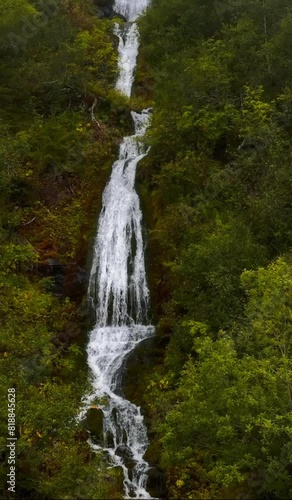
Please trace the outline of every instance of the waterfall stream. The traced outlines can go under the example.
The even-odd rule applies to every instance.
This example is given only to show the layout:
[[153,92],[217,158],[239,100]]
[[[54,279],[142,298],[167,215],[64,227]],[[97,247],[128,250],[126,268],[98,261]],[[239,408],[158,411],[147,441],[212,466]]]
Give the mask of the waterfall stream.
[[[94,248],[94,255],[88,290],[88,295],[96,316],[96,324],[90,335],[87,349],[89,366],[92,374],[93,393],[86,399],[87,408],[96,400],[103,402],[98,404],[103,413],[104,450],[108,452],[114,465],[123,467],[125,498],[152,498],[146,490],[148,463],[142,458],[148,446],[147,434],[140,408],[125,399],[121,391],[121,382],[123,366],[129,353],[141,342],[154,334],[153,327],[147,324],[147,314],[149,295],[146,279],[144,259],[144,246],[142,234],[142,215],[138,196],[135,190],[135,175],[137,164],[147,153],[143,144],[143,137],[149,124],[150,110],[144,110],[140,113],[132,112],[135,134],[124,138],[120,146],[119,158],[113,165],[111,176],[103,194],[103,201]],[[116,0],[114,10],[123,16],[128,21],[124,26],[116,25],[116,34],[119,38],[119,77],[115,88],[127,96],[131,95],[139,43],[138,29],[135,20],[146,9],[148,0]],[[95,449],[101,448],[91,441],[91,446]]]

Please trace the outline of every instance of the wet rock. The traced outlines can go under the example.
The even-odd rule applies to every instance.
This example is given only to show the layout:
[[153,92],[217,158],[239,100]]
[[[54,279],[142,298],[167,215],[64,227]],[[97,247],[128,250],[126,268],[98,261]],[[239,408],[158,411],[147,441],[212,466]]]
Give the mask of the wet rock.
[[127,444],[128,440],[128,438],[127,434],[125,430],[123,430],[123,435],[122,439],[123,443]]
[[115,425],[117,425],[117,409],[115,408],[113,408],[112,413],[112,417],[114,421]]
[[153,498],[165,498],[166,490],[163,472],[157,468],[152,467],[148,472],[147,489],[150,494]]
[[122,390],[124,393],[126,398],[142,408],[144,407],[143,394],[145,390],[145,386],[144,377],[149,373],[149,367],[153,366],[153,347],[154,339],[150,338],[140,343],[133,352],[132,351],[126,359],[123,367],[122,382]]
[[113,434],[111,432],[107,432],[105,443],[105,446],[108,448],[114,448],[114,441]]
[[114,13],[113,9],[114,1],[112,0],[94,0],[94,4],[97,9],[98,16],[102,18],[110,18],[114,17]]
[[102,9],[103,17],[108,18],[112,17],[113,13],[112,9],[108,7],[103,7]]
[[123,483],[124,479],[124,475],[123,468],[120,466],[115,466],[117,467],[113,467],[110,471],[111,476],[114,478],[115,484],[117,491],[123,491],[124,487]]
[[76,269],[76,273],[75,280],[77,283],[82,284],[87,283],[88,279],[88,273],[86,268],[81,266],[78,266]]
[[117,455],[123,458],[128,457],[132,457],[132,453],[129,447],[125,444],[122,444],[117,447],[116,452]]
[[78,265],[74,262],[69,266],[67,266],[66,271],[66,279],[64,285],[64,290],[67,296],[68,296],[75,301],[79,301],[86,288],[87,284],[87,271],[83,266]]
[[133,458],[132,452],[128,446],[124,444],[117,446],[116,453],[116,455],[120,456],[122,459],[124,464],[127,468],[129,472],[130,474],[136,464],[135,460]]
[[103,413],[101,409],[96,406],[91,406],[87,412],[86,417],[86,426],[91,435],[92,440],[97,444],[103,445]]

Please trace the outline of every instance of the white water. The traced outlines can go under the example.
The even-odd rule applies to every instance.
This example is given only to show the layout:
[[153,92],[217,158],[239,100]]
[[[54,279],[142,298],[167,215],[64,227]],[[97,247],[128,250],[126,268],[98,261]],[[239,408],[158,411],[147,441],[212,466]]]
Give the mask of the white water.
[[[140,113],[131,112],[136,134],[124,138],[120,147],[119,158],[113,165],[111,176],[103,195],[103,206],[99,219],[97,236],[95,241],[93,262],[89,282],[88,295],[96,315],[96,326],[91,332],[87,349],[88,355],[88,364],[91,370],[93,390],[92,394],[86,398],[83,416],[90,405],[101,398],[106,398],[105,403],[99,405],[103,413],[104,448],[111,457],[114,465],[123,467],[125,498],[152,498],[146,490],[148,463],[142,458],[148,446],[146,429],[139,408],[125,399],[121,393],[121,381],[123,366],[129,354],[139,343],[153,335],[153,327],[147,325],[147,314],[149,293],[146,280],[144,258],[144,246],[142,232],[142,215],[138,196],[135,190],[135,176],[137,164],[147,153],[141,142],[149,123],[149,110],[144,110]],[[124,28],[116,25],[116,33],[119,38],[119,77],[115,88],[127,96],[131,95],[139,43],[137,25],[133,22],[147,7],[148,0],[116,0],[115,11],[123,15],[129,22]],[[101,448],[90,441],[94,449]]]
[[136,20],[146,9],[149,3],[149,0],[116,0],[115,2],[114,9],[117,13],[121,14],[127,21],[132,22]]
[[134,78],[134,71],[138,54],[139,42],[139,36],[136,23],[133,23],[122,30],[116,23],[115,33],[119,38],[119,44],[118,49],[119,57],[118,61],[119,77],[115,88],[129,97],[131,95],[131,91]]

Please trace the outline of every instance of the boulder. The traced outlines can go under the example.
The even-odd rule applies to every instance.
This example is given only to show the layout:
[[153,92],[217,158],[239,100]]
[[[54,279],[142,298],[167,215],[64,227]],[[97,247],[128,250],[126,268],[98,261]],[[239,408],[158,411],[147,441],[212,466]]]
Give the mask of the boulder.
[[131,477],[131,473],[136,463],[133,457],[132,453],[130,449],[126,444],[123,444],[118,446],[115,453],[122,458],[124,464],[127,468],[129,472],[129,477]]

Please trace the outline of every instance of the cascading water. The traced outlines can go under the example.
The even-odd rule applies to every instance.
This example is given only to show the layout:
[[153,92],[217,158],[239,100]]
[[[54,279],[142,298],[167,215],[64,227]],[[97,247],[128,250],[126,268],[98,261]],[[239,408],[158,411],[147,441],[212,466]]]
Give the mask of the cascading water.
[[[148,464],[143,458],[148,445],[146,430],[139,408],[125,399],[120,390],[123,365],[129,353],[142,341],[153,335],[153,327],[147,325],[147,313],[149,293],[146,281],[144,258],[144,248],[141,225],[142,221],[139,199],[134,187],[136,167],[138,163],[147,153],[141,142],[148,126],[150,111],[144,110],[140,113],[131,112],[135,127],[135,135],[124,138],[120,148],[119,159],[114,163],[111,176],[103,195],[103,206],[99,219],[97,236],[95,242],[93,263],[90,276],[88,294],[96,315],[96,326],[91,332],[87,349],[88,355],[88,363],[92,373],[93,393],[86,399],[85,406],[89,406],[95,399],[107,401],[100,406],[103,413],[104,450],[108,452],[114,464],[122,466],[124,473],[125,498],[152,498],[146,490]],[[114,9],[128,21],[124,28],[116,25],[116,33],[119,38],[119,76],[116,89],[130,97],[139,45],[138,29],[135,20],[147,7],[148,0],[116,0]],[[94,448],[99,449],[97,445],[90,443]]]

